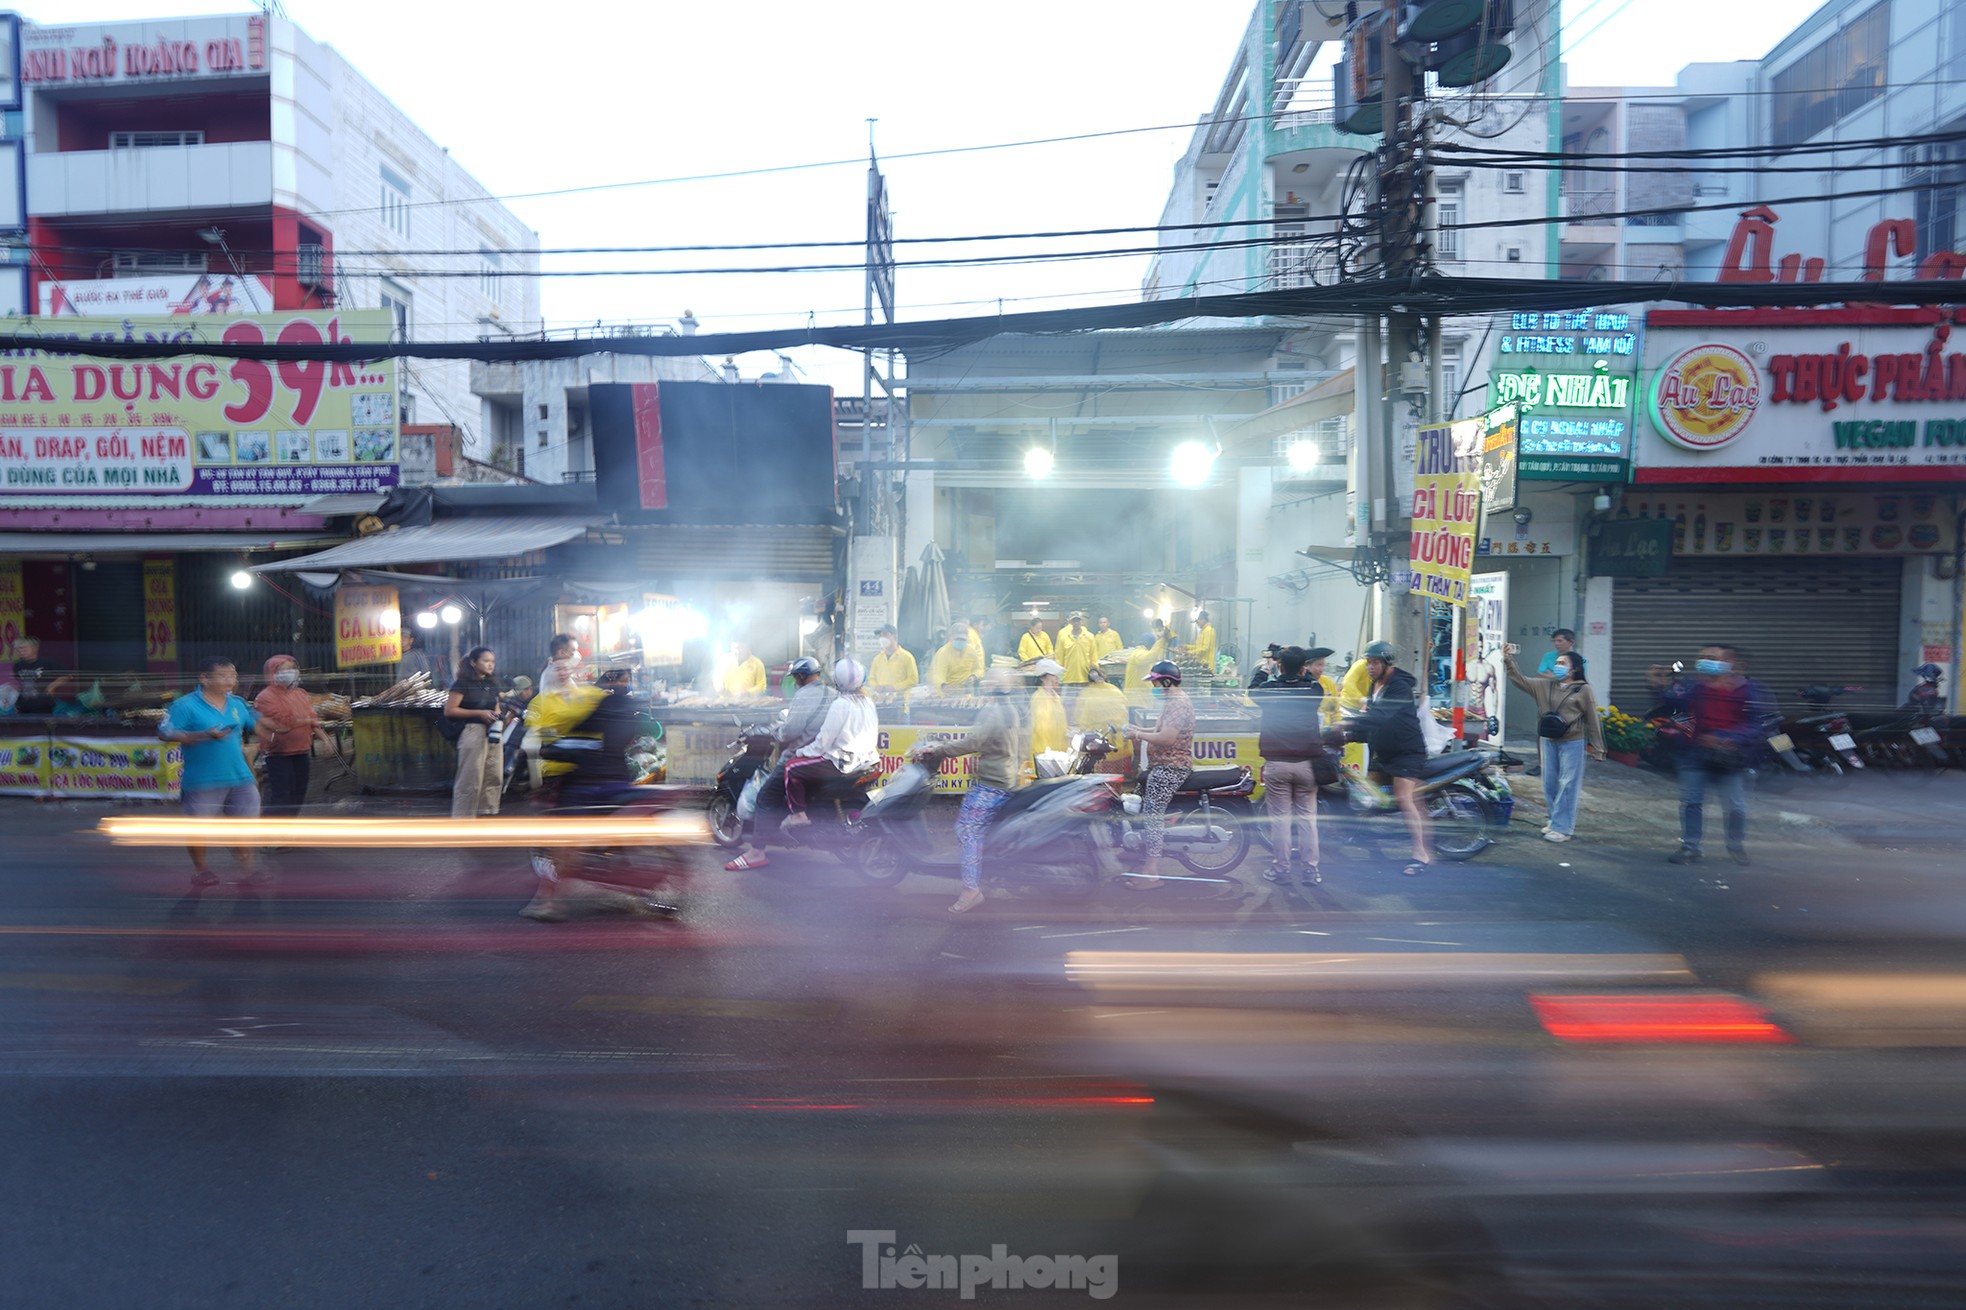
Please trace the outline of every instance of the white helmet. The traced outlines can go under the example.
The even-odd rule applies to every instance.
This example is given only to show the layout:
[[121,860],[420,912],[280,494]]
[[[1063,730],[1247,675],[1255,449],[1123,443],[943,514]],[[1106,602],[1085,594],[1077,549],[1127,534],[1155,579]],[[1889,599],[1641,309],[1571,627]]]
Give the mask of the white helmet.
[[840,691],[847,692],[857,691],[865,683],[865,670],[861,664],[850,658],[842,658],[833,667],[833,677],[835,685]]

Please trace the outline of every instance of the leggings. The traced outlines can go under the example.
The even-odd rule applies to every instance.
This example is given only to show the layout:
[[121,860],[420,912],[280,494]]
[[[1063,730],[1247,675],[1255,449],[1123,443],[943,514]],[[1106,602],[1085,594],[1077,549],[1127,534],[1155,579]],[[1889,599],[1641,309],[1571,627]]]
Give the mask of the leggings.
[[956,819],[956,829],[961,851],[962,881],[965,889],[980,890],[981,855],[984,838],[993,817],[1011,796],[1008,790],[972,784]]
[[1141,816],[1145,822],[1145,853],[1149,859],[1157,859],[1162,855],[1165,830],[1165,812],[1170,801],[1189,772],[1188,768],[1172,766],[1155,766],[1148,771],[1144,783]]

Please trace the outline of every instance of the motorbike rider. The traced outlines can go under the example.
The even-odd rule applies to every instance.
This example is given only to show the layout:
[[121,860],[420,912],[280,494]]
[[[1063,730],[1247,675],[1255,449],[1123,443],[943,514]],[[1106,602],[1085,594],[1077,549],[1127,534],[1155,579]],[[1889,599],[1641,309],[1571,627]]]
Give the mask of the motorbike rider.
[[1420,695],[1414,675],[1396,666],[1399,652],[1389,641],[1374,641],[1363,651],[1369,690],[1363,707],[1348,734],[1366,742],[1372,768],[1390,775],[1394,797],[1407,822],[1412,841],[1412,857],[1401,873],[1416,877],[1433,862],[1426,816],[1417,795],[1428,754],[1426,741],[1418,719]]
[[[623,666],[604,668],[595,679],[595,687],[605,693],[589,714],[559,740],[594,739],[598,746],[580,751],[559,784],[555,813],[589,812],[607,808],[615,794],[632,782],[625,754],[639,733],[639,711],[627,695],[632,686],[632,668]],[[520,914],[539,921],[554,922],[565,918],[557,863],[535,861],[536,895]]]
[[785,795],[791,812],[781,825],[786,831],[811,825],[807,797],[811,789],[854,778],[879,764],[879,725],[874,703],[864,690],[865,670],[857,661],[845,657],[835,663],[833,673],[836,692],[816,737],[791,755],[784,771]]
[[765,868],[769,860],[754,839],[758,823],[765,815],[787,807],[784,765],[789,758],[817,737],[827,715],[833,692],[821,681],[819,661],[809,656],[802,656],[792,661],[787,673],[798,687],[782,720],[773,730],[774,757],[765,767],[766,777],[756,802],[753,818],[744,823],[745,842],[738,855],[723,866],[728,872]]
[[956,832],[961,852],[963,891],[949,909],[953,915],[970,912],[985,901],[981,883],[982,843],[991,821],[1017,786],[1023,753],[1019,717],[1011,695],[1013,679],[1008,670],[997,670],[988,675],[983,686],[985,705],[970,732],[963,739],[927,744],[912,753],[921,760],[977,755],[977,765],[956,822]]
[[1147,731],[1129,724],[1121,729],[1123,737],[1144,743],[1147,749],[1147,771],[1143,780],[1141,812],[1144,827],[1145,857],[1140,874],[1124,881],[1122,885],[1135,890],[1150,890],[1163,886],[1158,872],[1164,844],[1167,806],[1183,781],[1193,770],[1192,742],[1197,719],[1191,700],[1181,688],[1182,675],[1179,666],[1171,660],[1161,660],[1152,666],[1146,676],[1153,695],[1163,703],[1155,728]]
[[1775,698],[1764,685],[1745,675],[1739,648],[1717,643],[1702,648],[1693,680],[1671,678],[1669,670],[1655,664],[1647,670],[1648,683],[1662,690],[1662,704],[1667,714],[1690,717],[1693,732],[1678,751],[1682,845],[1666,862],[1677,865],[1695,864],[1702,856],[1705,796],[1709,789],[1717,793],[1725,818],[1729,857],[1742,866],[1749,862],[1745,849],[1749,771],[1781,719]]

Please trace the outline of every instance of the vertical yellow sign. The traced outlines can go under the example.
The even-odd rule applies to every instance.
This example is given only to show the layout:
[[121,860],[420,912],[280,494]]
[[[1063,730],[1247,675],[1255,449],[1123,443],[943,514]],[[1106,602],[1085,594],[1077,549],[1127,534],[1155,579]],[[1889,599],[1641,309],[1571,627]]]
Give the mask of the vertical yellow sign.
[[348,668],[371,664],[399,662],[402,658],[399,596],[394,586],[343,586],[337,588],[335,606],[337,668]]
[[175,566],[171,559],[145,559],[143,566],[144,630],[147,664],[152,672],[176,670],[178,658],[176,627]]
[[21,566],[18,560],[0,561],[0,659],[14,659],[13,643],[23,634],[25,627],[25,600]]

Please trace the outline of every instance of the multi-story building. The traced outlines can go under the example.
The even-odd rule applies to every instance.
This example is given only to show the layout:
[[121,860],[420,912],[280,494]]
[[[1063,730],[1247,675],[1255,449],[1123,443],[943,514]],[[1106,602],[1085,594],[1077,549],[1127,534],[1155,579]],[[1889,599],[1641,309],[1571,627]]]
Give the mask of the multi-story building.
[[[174,279],[188,292],[204,277],[215,290],[231,277],[234,310],[365,309],[387,311],[401,338],[452,339],[539,330],[538,237],[344,58],[284,17],[257,14],[23,28],[21,39],[29,248],[29,304],[43,312],[90,302],[89,283],[138,277]],[[465,362],[426,361],[401,369],[403,422],[455,424],[475,457],[491,453]]]

